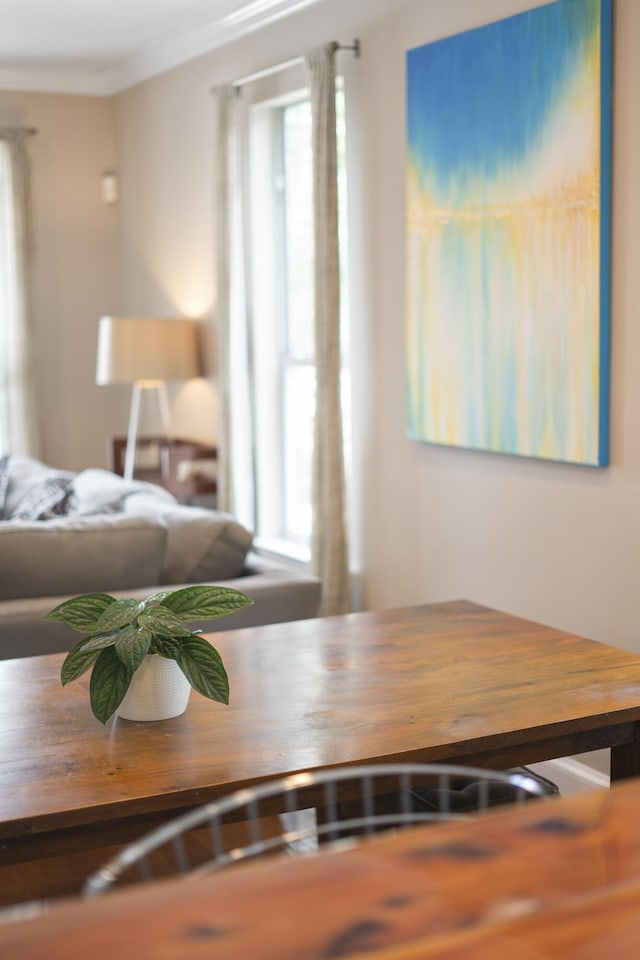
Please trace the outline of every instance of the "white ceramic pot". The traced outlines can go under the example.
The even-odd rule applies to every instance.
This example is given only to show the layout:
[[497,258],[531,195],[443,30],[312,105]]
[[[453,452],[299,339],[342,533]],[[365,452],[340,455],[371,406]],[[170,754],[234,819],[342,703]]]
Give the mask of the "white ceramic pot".
[[146,656],[132,678],[129,688],[116,712],[118,716],[124,719],[136,721],[152,721],[168,719],[182,714],[186,709],[191,691],[191,686],[175,661],[154,654]]

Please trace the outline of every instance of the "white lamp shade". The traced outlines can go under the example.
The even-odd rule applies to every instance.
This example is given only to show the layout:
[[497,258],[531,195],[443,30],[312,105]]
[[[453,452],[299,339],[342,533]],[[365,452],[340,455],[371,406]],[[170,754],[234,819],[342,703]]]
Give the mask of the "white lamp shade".
[[197,329],[197,322],[187,319],[173,319],[150,317],[120,317],[104,316],[99,320],[96,378],[96,384],[103,385],[117,383],[133,383],[149,380],[180,380],[189,379],[200,375]]

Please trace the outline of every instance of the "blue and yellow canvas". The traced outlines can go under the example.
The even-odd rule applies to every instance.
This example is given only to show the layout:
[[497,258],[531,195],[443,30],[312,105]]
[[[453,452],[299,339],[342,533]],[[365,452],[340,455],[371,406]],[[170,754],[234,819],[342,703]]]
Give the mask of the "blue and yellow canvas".
[[599,466],[608,463],[610,86],[611,0],[561,0],[407,52],[407,378],[409,435],[428,442]]

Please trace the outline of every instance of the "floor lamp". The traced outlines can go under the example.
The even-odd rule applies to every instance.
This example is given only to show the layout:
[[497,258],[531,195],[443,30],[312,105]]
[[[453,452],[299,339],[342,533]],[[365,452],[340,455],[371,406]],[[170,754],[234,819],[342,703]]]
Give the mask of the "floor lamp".
[[189,379],[200,375],[198,343],[196,322],[191,320],[133,316],[122,317],[104,316],[99,320],[96,377],[96,383],[100,385],[119,383],[132,383],[132,389],[124,470],[125,479],[133,479],[141,394],[144,389],[156,390],[164,435],[169,439],[171,431],[171,419],[166,387],[166,381]]

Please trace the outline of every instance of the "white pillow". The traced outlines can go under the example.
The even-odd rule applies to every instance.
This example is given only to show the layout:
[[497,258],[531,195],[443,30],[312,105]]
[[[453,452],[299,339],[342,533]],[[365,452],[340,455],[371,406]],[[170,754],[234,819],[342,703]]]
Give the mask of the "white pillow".
[[165,489],[157,485],[137,480],[126,480],[121,476],[99,468],[90,468],[79,473],[74,477],[73,486],[74,497],[73,510],[80,514],[96,514],[123,511],[129,499],[141,496],[151,497],[161,506],[177,504],[176,498]]
[[74,472],[58,470],[30,457],[18,455],[11,455],[9,459],[9,478],[4,505],[4,518],[10,519],[18,506],[30,489],[42,483],[48,478],[57,478],[71,480],[74,476]]

